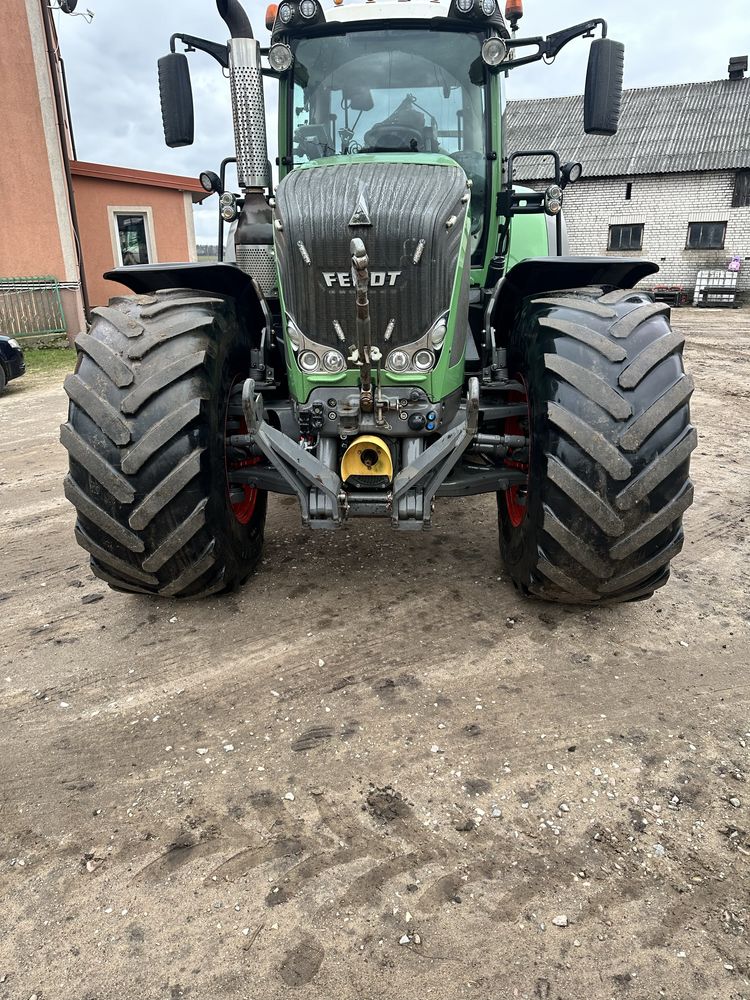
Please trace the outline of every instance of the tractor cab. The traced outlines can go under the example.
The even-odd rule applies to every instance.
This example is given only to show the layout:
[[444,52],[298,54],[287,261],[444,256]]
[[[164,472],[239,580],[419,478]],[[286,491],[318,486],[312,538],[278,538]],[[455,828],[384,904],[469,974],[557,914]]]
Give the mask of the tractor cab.
[[[499,129],[492,135],[493,80],[482,60],[482,42],[504,26],[465,24],[458,32],[447,26],[431,28],[421,22],[387,27],[373,17],[346,23],[350,30],[343,34],[340,23],[329,26],[329,33],[289,36],[288,56],[283,49],[271,49],[275,59],[292,59],[289,73],[282,78],[281,102],[286,112],[279,138],[283,174],[296,166],[332,156],[353,157],[370,154],[409,156],[413,154],[447,156],[460,166],[471,183],[471,256],[481,265],[486,234],[484,225],[492,186],[492,152],[500,141]],[[369,14],[368,5],[351,9],[352,16]]]

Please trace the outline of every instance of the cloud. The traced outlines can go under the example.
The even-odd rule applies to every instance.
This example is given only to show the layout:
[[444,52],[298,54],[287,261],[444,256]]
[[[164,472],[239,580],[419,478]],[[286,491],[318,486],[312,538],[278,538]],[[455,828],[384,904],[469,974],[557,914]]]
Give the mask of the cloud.
[[[196,113],[196,143],[191,147],[170,151],[163,142],[156,72],[156,60],[168,50],[171,34],[179,31],[223,42],[228,32],[210,0],[86,0],[96,15],[90,25],[82,18],[56,14],[62,54],[66,65],[78,155],[81,159],[194,176],[204,169],[217,169],[222,158],[233,155],[234,147],[228,86],[219,66],[204,53],[190,54]],[[737,50],[738,4],[715,4],[706,19],[704,5],[692,0],[657,3],[649,0],[570,0],[564,5],[549,0],[527,0],[520,35],[542,35],[599,15],[608,20],[610,35],[626,43],[626,87],[646,86],[725,77],[729,56],[745,54]],[[576,41],[560,54],[552,67],[536,64],[511,72],[507,89],[510,99],[581,93],[585,80],[586,42]],[[198,242],[216,241],[217,205],[214,197],[195,212]],[[258,36],[265,45],[269,37],[264,26],[265,3],[253,0],[245,4]],[[266,85],[270,154],[276,158],[275,85]]]

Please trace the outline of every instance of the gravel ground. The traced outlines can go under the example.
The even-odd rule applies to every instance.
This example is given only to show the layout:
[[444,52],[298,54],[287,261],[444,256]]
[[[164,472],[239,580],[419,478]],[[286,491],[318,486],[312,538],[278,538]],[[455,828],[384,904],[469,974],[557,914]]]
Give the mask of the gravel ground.
[[612,609],[582,609],[527,602],[516,596],[499,561],[493,498],[440,502],[432,534],[398,536],[376,523],[359,522],[334,536],[302,532],[293,502],[272,500],[264,565],[243,591],[204,603],[154,601],[109,592],[92,575],[72,536],[72,510],[61,494],[65,455],[56,438],[66,405],[58,377],[12,384],[0,407],[0,999],[253,998],[528,998],[532,1000],[750,998],[749,619],[750,312],[676,311],[674,324],[686,333],[700,443],[694,459],[696,503],[687,516],[688,541],[668,586],[650,601]]

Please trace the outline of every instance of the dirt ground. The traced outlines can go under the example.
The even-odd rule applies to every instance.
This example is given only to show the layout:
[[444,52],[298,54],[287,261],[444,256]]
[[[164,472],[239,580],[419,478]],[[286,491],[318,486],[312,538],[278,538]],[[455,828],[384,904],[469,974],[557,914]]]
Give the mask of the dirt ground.
[[399,536],[377,523],[359,522],[335,535],[302,532],[295,503],[273,499],[263,568],[240,593],[199,605],[110,593],[91,573],[72,536],[73,512],[61,493],[65,456],[56,436],[67,405],[57,377],[15,382],[0,406],[0,999],[49,1000],[268,998],[528,998],[536,1000],[750,999],[750,601],[750,313],[683,309],[673,319],[688,337],[688,364],[697,381],[693,415],[701,437],[694,463],[696,502],[686,519],[688,541],[667,587],[646,603],[596,610],[530,603],[516,596],[499,560],[493,498],[440,502],[432,534]]

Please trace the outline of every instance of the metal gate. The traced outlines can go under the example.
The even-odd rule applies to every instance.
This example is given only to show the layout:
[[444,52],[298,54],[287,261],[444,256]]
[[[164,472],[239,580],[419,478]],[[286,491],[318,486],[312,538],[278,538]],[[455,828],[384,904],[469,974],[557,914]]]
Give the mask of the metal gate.
[[62,306],[59,281],[51,276],[20,278],[0,278],[0,334],[17,338],[51,334],[65,334],[67,330]]

